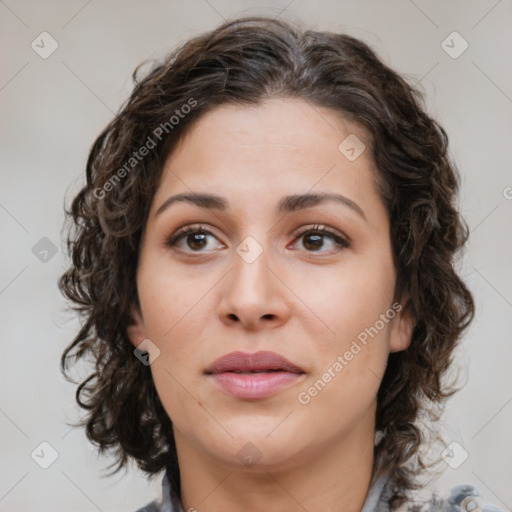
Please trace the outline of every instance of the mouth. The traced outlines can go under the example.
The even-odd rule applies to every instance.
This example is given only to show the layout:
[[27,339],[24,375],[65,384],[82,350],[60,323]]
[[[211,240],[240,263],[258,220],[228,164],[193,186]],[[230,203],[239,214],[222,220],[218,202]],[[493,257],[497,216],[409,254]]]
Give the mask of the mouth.
[[241,374],[282,372],[295,373],[301,374],[305,373],[303,369],[277,353],[266,351],[261,351],[256,353],[251,354],[240,352],[232,352],[223,356],[215,361],[210,367],[205,370],[206,374],[212,375],[229,372]]
[[291,386],[304,378],[305,372],[302,368],[276,353],[265,351],[261,351],[254,354],[250,354],[239,352],[232,352],[218,359],[204,372],[218,388],[229,396],[244,400],[258,400],[270,397]]

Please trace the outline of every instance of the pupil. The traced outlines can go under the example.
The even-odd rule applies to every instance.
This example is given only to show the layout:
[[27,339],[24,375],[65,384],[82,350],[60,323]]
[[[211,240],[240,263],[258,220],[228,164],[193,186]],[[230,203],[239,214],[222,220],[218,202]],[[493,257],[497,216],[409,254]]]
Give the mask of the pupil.
[[304,245],[308,248],[307,246],[309,245],[314,249],[320,248],[323,244],[322,235],[310,235],[305,239],[308,240],[314,240],[312,244],[309,244],[307,241]]
[[191,247],[200,248],[204,247],[206,239],[206,234],[196,233],[188,236],[188,240],[189,244]]

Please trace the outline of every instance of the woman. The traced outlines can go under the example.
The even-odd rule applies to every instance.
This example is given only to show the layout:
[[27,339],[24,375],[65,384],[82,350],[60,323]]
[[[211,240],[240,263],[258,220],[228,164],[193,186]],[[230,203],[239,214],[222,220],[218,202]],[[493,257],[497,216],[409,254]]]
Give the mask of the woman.
[[[183,45],[137,83],[131,97],[93,145],[87,165],[87,182],[69,209],[74,228],[68,244],[74,265],[60,279],[61,290],[77,305],[85,323],[60,360],[64,371],[74,348],[78,357],[93,354],[96,371],[78,387],[77,401],[90,412],[82,424],[101,451],[114,449],[120,470],[130,457],[151,477],[165,469],[162,503],[149,503],[145,511],[332,510],[354,511],[421,510],[414,496],[428,467],[420,452],[430,419],[452,392],[441,380],[450,364],[451,353],[474,314],[472,295],[453,269],[454,259],[469,233],[455,206],[459,178],[447,155],[447,135],[423,110],[420,96],[362,42],[345,35],[308,31],[268,18],[246,18],[230,22]],[[425,510],[499,510],[491,506],[483,507],[475,487],[457,486],[448,497],[428,499]]]

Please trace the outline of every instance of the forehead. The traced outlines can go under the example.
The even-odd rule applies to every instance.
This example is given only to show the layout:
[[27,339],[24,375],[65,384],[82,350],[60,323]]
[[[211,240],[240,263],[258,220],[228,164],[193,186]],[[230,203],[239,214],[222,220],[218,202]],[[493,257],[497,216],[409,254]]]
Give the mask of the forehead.
[[[275,148],[276,155],[286,150],[310,163],[314,159],[307,156],[317,157],[320,153],[324,153],[325,157],[337,159],[340,155],[339,145],[347,135],[354,135],[367,146],[369,137],[362,127],[350,122],[341,114],[330,109],[312,104],[300,99],[284,98],[273,98],[256,105],[239,105],[229,104],[219,106],[204,114],[183,139],[184,144],[179,144],[174,153],[174,159],[181,157],[180,150],[186,144],[189,148],[200,149],[204,145],[217,156],[222,153],[234,154],[238,151],[240,155],[251,153],[251,147],[256,152],[264,147],[266,152]],[[200,151],[197,156],[204,155],[204,151]],[[369,157],[369,151],[362,156]]]
[[[369,146],[369,138],[362,128],[346,120],[337,112],[296,99],[280,99],[268,100],[256,106],[224,105],[215,108],[199,118],[166,160],[161,183],[155,197],[155,203],[163,201],[171,194],[186,192],[211,192],[227,197],[231,203],[245,210],[273,206],[283,195],[322,192],[338,192],[358,203],[368,204],[379,200],[374,181],[374,166]],[[351,145],[360,155],[353,160],[353,153],[345,152]]]

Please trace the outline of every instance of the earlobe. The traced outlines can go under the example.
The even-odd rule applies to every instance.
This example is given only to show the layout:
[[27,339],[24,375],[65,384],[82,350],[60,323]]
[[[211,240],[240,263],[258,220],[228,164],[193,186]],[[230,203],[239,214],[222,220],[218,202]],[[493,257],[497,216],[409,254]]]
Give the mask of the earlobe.
[[389,352],[397,352],[405,350],[408,348],[411,342],[412,334],[416,321],[415,317],[408,301],[400,302],[400,305],[404,304],[397,313],[392,323],[389,341]]
[[140,311],[138,307],[132,305],[131,312],[131,316],[132,322],[127,328],[127,334],[130,341],[134,347],[138,348],[141,350],[146,350],[146,347],[144,347],[144,342],[147,338],[146,331],[143,319]]

